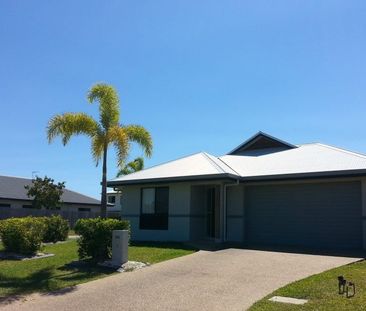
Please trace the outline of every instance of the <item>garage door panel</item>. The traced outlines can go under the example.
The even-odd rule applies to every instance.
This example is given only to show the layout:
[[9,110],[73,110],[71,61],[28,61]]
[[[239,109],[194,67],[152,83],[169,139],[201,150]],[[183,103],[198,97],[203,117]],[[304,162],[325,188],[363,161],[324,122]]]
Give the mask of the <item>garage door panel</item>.
[[348,182],[344,183],[328,183],[256,186],[246,187],[246,201],[247,239],[250,244],[280,245],[291,245],[322,248],[360,248],[362,243],[361,198],[361,187],[359,182]]

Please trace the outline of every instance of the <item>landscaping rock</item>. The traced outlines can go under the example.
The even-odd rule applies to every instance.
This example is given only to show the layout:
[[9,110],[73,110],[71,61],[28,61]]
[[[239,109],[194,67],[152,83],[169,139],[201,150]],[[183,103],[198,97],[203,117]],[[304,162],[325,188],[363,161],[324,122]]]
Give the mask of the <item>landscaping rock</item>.
[[114,269],[118,272],[129,272],[140,269],[146,267],[150,265],[149,263],[138,262],[134,261],[129,261],[124,264],[121,266],[117,266],[112,263],[113,262],[109,260],[102,263],[99,263],[99,265],[105,267],[109,268]]
[[275,302],[287,303],[288,304],[302,305],[308,302],[308,300],[304,299],[300,299],[288,297],[279,296],[275,296],[271,298],[268,300]]

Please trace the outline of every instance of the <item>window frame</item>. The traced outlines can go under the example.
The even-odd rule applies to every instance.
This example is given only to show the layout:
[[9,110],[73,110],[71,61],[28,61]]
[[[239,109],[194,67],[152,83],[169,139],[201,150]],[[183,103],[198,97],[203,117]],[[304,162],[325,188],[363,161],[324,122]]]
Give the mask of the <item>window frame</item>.
[[22,208],[27,209],[35,209],[35,207],[33,205],[29,204],[26,204],[22,205]]
[[89,207],[78,207],[78,212],[91,212],[91,208]]
[[[169,230],[169,194],[170,190],[168,186],[148,186],[146,187],[141,187],[140,192],[140,204],[139,227],[140,230]],[[154,213],[143,213],[143,193],[145,189],[154,189]],[[167,209],[166,213],[156,213],[157,208],[156,191],[158,189],[167,189]]]

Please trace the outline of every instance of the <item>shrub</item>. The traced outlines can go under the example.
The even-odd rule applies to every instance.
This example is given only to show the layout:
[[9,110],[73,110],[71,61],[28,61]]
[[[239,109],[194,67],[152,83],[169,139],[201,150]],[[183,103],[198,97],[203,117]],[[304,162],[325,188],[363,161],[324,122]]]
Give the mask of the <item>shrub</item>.
[[1,225],[0,235],[5,249],[6,251],[29,255],[33,254],[40,250],[42,241],[46,227],[44,220],[36,217],[26,217],[22,218],[12,218],[0,221]]
[[64,241],[66,240],[68,236],[69,226],[68,221],[64,219],[59,215],[54,215],[50,217],[43,217],[44,223],[45,221],[46,228],[42,242],[52,242],[54,243],[58,241]]
[[80,235],[78,242],[79,247],[78,252],[80,260],[90,257],[97,262],[111,258],[112,240],[112,230],[129,230],[130,228],[128,221],[113,219],[105,219],[98,217],[99,218],[79,219],[76,223],[74,229],[76,233]]

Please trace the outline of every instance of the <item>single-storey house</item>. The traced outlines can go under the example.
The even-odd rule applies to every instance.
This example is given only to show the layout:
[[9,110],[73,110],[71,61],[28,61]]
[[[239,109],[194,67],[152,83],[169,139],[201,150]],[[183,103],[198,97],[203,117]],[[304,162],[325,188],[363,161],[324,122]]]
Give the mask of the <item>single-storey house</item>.
[[122,205],[121,204],[122,198],[122,194],[121,192],[110,189],[108,189],[107,194],[107,202],[108,204],[107,209],[108,215],[113,216],[121,216]]
[[[28,215],[40,216],[47,215],[47,211],[35,210],[32,205],[32,199],[27,196],[27,191],[24,187],[27,185],[32,185],[32,179],[23,178],[8,176],[0,176],[0,219],[11,217],[20,217]],[[61,197],[62,205],[61,203],[60,213],[66,218],[70,218],[71,221],[79,217],[96,217],[100,212],[100,201],[93,198],[65,188]]]
[[189,241],[211,240],[219,242],[229,241],[244,243],[248,245],[291,246],[326,249],[357,249],[366,248],[366,156],[361,154],[319,143],[295,145],[264,133],[259,132],[225,155],[218,157],[202,152],[156,166],[109,181],[107,186],[122,190],[122,217],[131,221],[132,240]]

